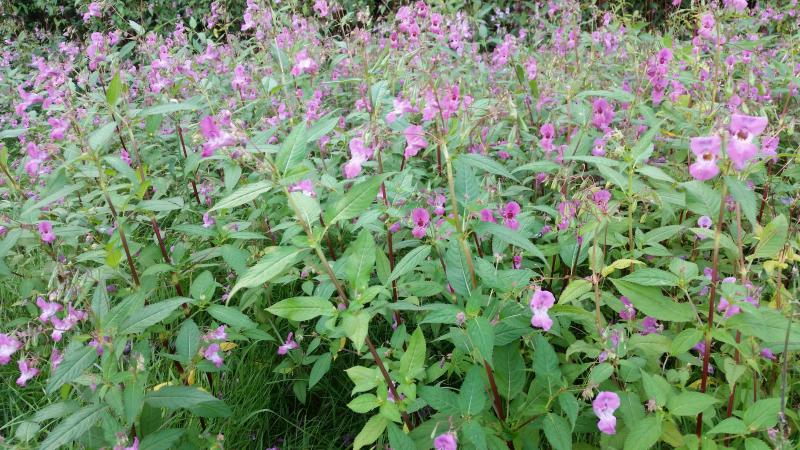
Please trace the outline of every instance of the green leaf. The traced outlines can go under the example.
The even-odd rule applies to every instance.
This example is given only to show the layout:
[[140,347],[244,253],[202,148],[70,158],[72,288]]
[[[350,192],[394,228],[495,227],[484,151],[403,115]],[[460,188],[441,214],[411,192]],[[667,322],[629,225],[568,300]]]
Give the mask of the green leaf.
[[677,356],[688,351],[703,338],[704,335],[702,330],[695,328],[689,328],[684,330],[673,339],[670,350],[670,354],[673,356]]
[[330,353],[324,353],[317,359],[311,369],[309,378],[308,387],[309,390],[320,381],[323,376],[330,370],[332,358]]
[[485,171],[516,181],[518,181],[501,163],[495,160],[479,154],[468,153],[458,155],[457,160],[462,161],[471,166],[479,170]]
[[779,398],[769,398],[756,401],[746,410],[742,418],[744,423],[750,431],[754,431],[774,427],[777,423],[779,416],[781,402]]
[[351,380],[355,385],[351,393],[365,392],[374,388],[378,385],[377,378],[378,376],[375,368],[369,368],[361,366],[354,366],[345,370]]
[[247,329],[256,328],[257,324],[236,308],[215,304],[214,304],[208,307],[207,312],[217,320],[232,327],[242,329]]
[[335,308],[329,300],[324,298],[311,296],[313,297],[295,297],[283,300],[266,309],[267,311],[277,316],[296,321],[303,321],[312,319],[321,316],[332,316],[335,312]]
[[747,438],[745,441],[745,450],[772,450],[772,448],[761,440],[756,438]]
[[176,337],[175,345],[177,357],[178,355],[184,363],[189,362],[198,353],[200,346],[201,333],[197,325],[190,319],[186,319],[182,325]]
[[183,199],[179,197],[171,197],[173,198],[153,199],[140,201],[137,205],[137,209],[141,211],[154,212],[163,212],[184,209],[185,205]]
[[659,441],[662,431],[662,424],[658,417],[650,416],[633,424],[629,424],[631,430],[625,440],[624,446],[624,450],[646,450],[652,447]]
[[678,303],[662,295],[661,289],[654,287],[644,286],[621,279],[610,279],[622,295],[626,296],[633,304],[636,308],[645,314],[660,320],[674,322],[686,322],[694,319],[694,314],[690,304],[682,303]]
[[353,450],[358,450],[373,443],[382,435],[388,424],[388,420],[381,415],[375,415],[369,419],[357,436],[355,437],[353,445]]
[[423,261],[428,257],[431,251],[431,247],[428,245],[423,245],[413,249],[402,258],[397,264],[388,279],[387,284],[412,271]]
[[729,417],[719,423],[706,433],[707,435],[718,434],[730,434],[739,435],[748,434],[749,432],[744,423],[741,419],[734,417]]
[[190,289],[190,294],[194,299],[202,301],[204,300],[209,301],[213,300],[213,295],[216,289],[216,282],[213,275],[210,271],[207,270],[200,273],[192,282]]
[[55,450],[63,447],[80,438],[94,426],[106,412],[107,406],[100,404],[94,404],[86,407],[74,413],[63,421],[50,432],[47,437],[40,445],[39,450]]
[[788,223],[786,218],[781,214],[775,218],[768,224],[757,234],[759,238],[759,242],[753,254],[747,257],[753,259],[757,258],[768,259],[773,258],[784,246],[786,242],[788,233]]
[[534,373],[538,376],[549,374],[559,374],[559,361],[554,349],[545,337],[540,334],[536,334],[533,339],[534,350],[533,365]]
[[663,270],[652,268],[642,268],[622,278],[622,280],[644,286],[677,286],[679,282],[679,278],[675,275],[669,272]]
[[710,395],[698,392],[687,391],[680,394],[669,399],[667,405],[669,410],[673,415],[680,416],[694,416],[704,411],[720,401]]
[[472,286],[466,258],[461,249],[457,241],[454,237],[449,242],[445,255],[446,273],[447,280],[455,292],[459,295],[466,297],[470,296],[472,291]]
[[119,72],[117,71],[111,81],[106,91],[106,99],[109,105],[114,106],[119,98],[122,91],[122,84]]
[[364,343],[368,333],[370,317],[369,313],[365,310],[361,310],[355,313],[347,313],[342,315],[342,326],[347,336],[352,342],[355,349],[359,349]]
[[182,102],[172,102],[145,108],[139,112],[138,116],[144,117],[152,115],[163,114],[167,114],[180,111],[193,111],[201,108],[204,102],[203,97],[199,95]]
[[461,432],[468,442],[472,443],[475,447],[476,450],[487,450],[486,433],[483,427],[476,421],[472,420],[467,422],[462,425]]
[[300,192],[292,192],[288,194],[289,198],[296,207],[296,212],[299,216],[299,219],[309,227],[317,222],[319,219],[321,208],[317,199],[306,195]]
[[565,418],[555,414],[549,413],[545,417],[543,423],[544,434],[547,440],[555,450],[570,450],[572,446],[571,432],[572,428]]
[[575,425],[577,420],[579,410],[579,406],[578,401],[574,395],[570,391],[566,391],[561,393],[558,397],[559,403],[560,408],[567,416],[573,429]]
[[459,395],[452,391],[452,390],[436,386],[427,386],[421,385],[418,390],[419,396],[423,399],[433,408],[439,412],[446,415],[460,415]]
[[592,283],[583,279],[575,279],[570,281],[566,288],[562,292],[558,300],[558,304],[566,304],[571,302],[586,293],[592,290]]
[[166,429],[147,434],[140,442],[139,450],[169,450],[178,447],[174,444],[185,434],[183,429],[172,428],[170,429]]
[[490,322],[486,317],[480,316],[467,321],[467,334],[471,342],[485,360],[491,362],[493,359],[493,350],[495,337],[494,328]]
[[97,357],[97,353],[94,348],[87,346],[69,348],[64,356],[63,362],[59,365],[51,376],[45,391],[49,394],[56,392],[60,387],[66,383],[72,382],[94,363]]
[[[212,406],[221,407],[222,411],[227,410],[227,414],[221,414],[222,417],[230,415],[230,411],[225,404],[225,403],[208,393],[195,387],[185,386],[166,386],[158,390],[147,393],[145,397],[145,402],[149,405],[157,408],[176,409],[188,409],[196,414],[210,412],[208,407]],[[213,416],[213,414],[199,414],[205,416]]]
[[305,121],[295,126],[283,142],[278,152],[275,162],[277,169],[281,175],[286,175],[290,169],[294,167],[306,159],[308,152],[307,140],[303,136],[306,132]]
[[255,265],[248,269],[237,281],[229,295],[228,302],[241,288],[249,288],[259,286],[274,279],[289,267],[299,260],[302,255],[308,249],[300,249],[293,247],[276,247]]
[[88,140],[90,148],[96,151],[102,150],[108,143],[113,136],[116,130],[116,121],[111,121],[98,129],[91,133]]
[[747,188],[744,183],[732,176],[725,176],[724,180],[730,192],[732,198],[738,203],[745,218],[750,222],[752,227],[755,229],[757,224],[757,210],[758,208],[755,194],[753,190]]
[[165,319],[176,309],[184,303],[190,302],[190,299],[179,298],[175,298],[146,306],[140,310],[137,311],[123,322],[120,328],[119,334],[134,334],[143,332],[149,327],[160,322]]
[[649,128],[647,132],[642,136],[639,139],[632,148],[631,152],[635,163],[638,164],[649,158],[653,151],[653,139],[659,134],[661,122],[659,122]]
[[499,393],[505,398],[510,401],[516,398],[523,390],[527,380],[525,372],[525,362],[522,356],[517,343],[512,343],[498,348],[494,351],[493,368],[497,386]]
[[637,169],[637,172],[651,179],[659,181],[664,181],[670,183],[674,183],[677,181],[667,174],[661,169],[657,167],[653,166],[642,166]]
[[468,416],[476,416],[485,408],[487,400],[487,396],[482,376],[482,368],[478,366],[473,366],[467,374],[462,384],[458,398],[458,405],[463,415]]
[[353,411],[357,413],[362,414],[366,413],[380,406],[380,403],[378,399],[374,394],[370,393],[366,393],[359,396],[352,400],[347,406]]
[[476,230],[482,233],[490,233],[501,241],[525,250],[533,256],[537,257],[547,265],[548,262],[540,250],[528,239],[519,232],[511,229],[502,225],[490,222],[480,222],[475,226]]
[[390,446],[394,450],[417,450],[413,440],[407,435],[396,425],[392,423],[388,423],[388,434]]
[[686,189],[686,205],[688,209],[697,214],[716,218],[719,213],[721,200],[720,193],[707,184],[700,181],[695,180],[681,184]]
[[426,345],[425,337],[421,327],[417,327],[410,339],[405,352],[400,360],[400,374],[406,378],[407,382],[411,382],[415,378],[420,378],[424,373],[425,367]]
[[208,212],[212,212],[216,210],[225,209],[231,209],[240,206],[253,200],[272,189],[272,183],[268,181],[261,181],[249,184],[238,189],[234,192],[215,204]]
[[368,230],[364,229],[360,233],[354,244],[349,248],[350,254],[347,260],[346,270],[347,278],[352,288],[358,291],[363,291],[368,286],[376,260],[376,247],[372,235]]
[[359,215],[371,205],[375,199],[381,185],[393,173],[388,173],[378,176],[374,176],[351,187],[349,191],[341,198],[332,205],[326,208],[324,219],[327,227],[330,227],[334,224],[341,221],[350,219]]

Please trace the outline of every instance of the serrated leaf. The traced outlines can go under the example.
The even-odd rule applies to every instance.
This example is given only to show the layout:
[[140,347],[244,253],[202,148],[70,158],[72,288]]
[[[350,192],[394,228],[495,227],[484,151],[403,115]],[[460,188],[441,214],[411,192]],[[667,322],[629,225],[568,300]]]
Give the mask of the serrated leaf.
[[73,381],[95,362],[98,354],[94,348],[87,346],[80,346],[66,352],[64,359],[58,366],[50,378],[46,390],[47,394],[51,394],[59,389],[62,385]]
[[389,173],[378,176],[374,176],[351,187],[345,195],[332,205],[326,208],[324,217],[326,226],[330,227],[334,224],[341,221],[350,219],[359,215],[371,205],[375,199],[381,185],[393,173]]
[[268,181],[260,181],[243,186],[214,205],[208,212],[212,212],[216,210],[225,209],[231,209],[240,206],[253,200],[272,189],[272,183]]
[[199,350],[201,333],[197,325],[190,319],[186,319],[182,325],[176,337],[175,346],[177,355],[181,358],[183,362],[188,362],[196,355]]
[[207,312],[217,320],[232,327],[240,329],[247,329],[256,328],[257,324],[254,322],[246,315],[236,308],[217,304],[214,304],[208,307]]
[[426,350],[426,341],[421,327],[417,327],[410,339],[406,350],[400,360],[400,374],[410,381],[424,374]]
[[629,424],[631,430],[625,440],[624,446],[624,450],[646,450],[654,446],[660,439],[662,429],[661,422],[658,417],[650,416],[633,424]]
[[611,279],[612,283],[616,286],[620,293],[628,298],[638,310],[659,320],[674,322],[686,322],[694,319],[694,313],[690,305],[686,303],[679,303],[668,298],[663,295],[658,287],[644,286],[620,279]]
[[250,268],[239,278],[228,296],[229,301],[239,289],[255,287],[270,281],[280,275],[285,270],[299,260],[302,255],[308,249],[300,249],[293,247],[275,247],[272,251],[263,258],[255,265]]
[[176,309],[181,305],[191,301],[190,299],[180,298],[168,300],[146,306],[142,309],[133,313],[129,318],[124,321],[120,327],[119,334],[131,334],[140,333],[144,331],[149,327],[165,319]]
[[332,316],[335,312],[335,308],[329,300],[324,298],[311,296],[313,297],[295,297],[283,300],[266,309],[267,311],[277,316],[296,321],[306,321],[321,316]]
[[570,450],[572,447],[571,432],[571,427],[567,421],[563,417],[550,413],[545,416],[543,423],[544,434],[547,440],[555,450]]
[[479,154],[471,153],[465,153],[458,156],[457,160],[459,160],[479,170],[485,171],[510,179],[514,181],[518,181],[511,172],[508,171],[502,163],[490,158]]
[[753,190],[749,189],[739,180],[731,176],[726,176],[724,179],[732,198],[740,205],[741,211],[745,218],[750,222],[751,226],[755,229],[757,222],[757,205],[756,196]]
[[106,411],[107,406],[100,404],[94,404],[86,407],[74,413],[53,429],[39,447],[39,450],[55,450],[61,448],[78,439],[91,429],[100,419]]
[[458,398],[458,404],[462,413],[467,416],[474,416],[478,414],[486,407],[487,397],[482,377],[482,369],[477,366],[473,366],[469,371],[463,381]]
[[467,334],[472,344],[479,352],[483,359],[490,362],[493,360],[494,334],[494,328],[488,319],[482,316],[467,321]]
[[116,121],[111,121],[91,133],[88,140],[90,148],[96,151],[102,150],[108,143],[113,136],[116,130]]
[[423,245],[413,249],[408,253],[396,264],[387,281],[387,284],[414,270],[418,265],[428,257],[431,251],[431,247],[428,245]]
[[720,401],[710,395],[698,392],[687,391],[680,394],[669,399],[667,405],[669,410],[673,415],[680,416],[694,416],[704,411]]
[[383,433],[389,421],[381,415],[375,415],[369,419],[357,436],[355,438],[353,444],[353,449],[358,450],[375,442]]
[[781,214],[773,219],[770,223],[765,226],[762,231],[758,234],[759,240],[758,244],[752,255],[747,258],[751,259],[759,258],[766,259],[773,258],[784,247],[788,234],[788,223],[785,217]]
[[309,390],[318,383],[321,379],[330,369],[332,358],[330,353],[324,353],[316,360],[310,372],[308,386]]

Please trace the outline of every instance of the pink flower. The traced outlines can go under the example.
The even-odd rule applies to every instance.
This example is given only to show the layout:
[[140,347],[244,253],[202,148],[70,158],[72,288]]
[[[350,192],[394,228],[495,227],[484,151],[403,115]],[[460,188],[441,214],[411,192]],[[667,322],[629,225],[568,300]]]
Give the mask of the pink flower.
[[779,144],[779,140],[778,136],[770,136],[772,137],[767,137],[762,140],[761,154],[767,157],[773,157],[773,161],[777,155],[777,148]]
[[428,143],[424,137],[423,127],[420,125],[410,125],[403,131],[407,144],[404,153],[404,158],[407,159],[417,155],[420,150],[426,147]]
[[54,302],[49,302],[45,301],[43,297],[37,297],[36,304],[41,309],[41,313],[39,316],[39,320],[43,323],[47,323],[55,314],[63,309],[62,305],[58,303]]
[[619,408],[620,404],[620,398],[616,393],[608,391],[600,391],[592,403],[593,410],[595,414],[599,419],[597,426],[600,431],[606,434],[612,435],[616,433],[616,418],[614,415],[615,410]]
[[310,179],[305,179],[293,184],[289,186],[288,191],[291,192],[301,192],[305,195],[313,198],[317,195],[315,191],[313,181]]
[[520,269],[522,266],[522,256],[520,255],[514,255],[512,258],[512,268],[515,269]]
[[773,352],[768,348],[764,347],[766,348],[761,349],[760,354],[763,358],[774,361],[775,360],[775,356]]
[[49,244],[56,240],[56,236],[53,231],[52,224],[48,221],[43,221],[38,224],[38,228],[42,241]]
[[710,229],[713,224],[712,219],[709,217],[704,215],[704,216],[699,217],[697,223],[699,227],[706,229]]
[[594,146],[591,152],[593,156],[605,156],[606,152],[605,147],[606,143],[604,139],[602,138],[597,138],[594,142]]
[[632,304],[627,297],[621,295],[620,300],[624,306],[623,310],[619,314],[620,318],[627,321],[632,320],[636,317],[636,311]]
[[211,362],[218,368],[223,364],[223,359],[219,352],[221,351],[219,344],[215,343],[208,346],[203,352],[203,357]]
[[762,133],[768,124],[768,119],[764,117],[749,116],[737,114],[731,116],[730,130],[731,134],[731,140],[727,148],[728,155],[732,162],[735,169],[742,170],[750,160],[756,156],[758,152],[758,147],[753,143],[753,139]]
[[214,340],[218,340],[222,341],[227,339],[227,334],[225,330],[225,325],[221,325],[207,334],[202,338],[208,341]]
[[17,351],[22,347],[21,342],[5,334],[0,333],[0,365],[6,365],[10,361],[10,357]]
[[299,348],[298,344],[293,338],[293,332],[290,332],[287,336],[286,340],[283,345],[279,346],[277,353],[280,355],[286,355],[290,350]]
[[98,2],[93,2],[88,5],[87,12],[84,13],[82,18],[84,23],[88,22],[93,17],[102,17],[101,10],[101,6]]
[[214,218],[209,214],[211,213],[204,213],[202,218],[203,220],[203,228],[210,228],[214,226],[216,222]]
[[691,138],[690,143],[690,148],[697,158],[696,162],[689,166],[689,171],[691,176],[698,180],[704,181],[715,177],[719,172],[717,165],[717,160],[721,146],[721,140],[718,135],[707,137],[699,137]]
[[660,334],[663,330],[663,326],[658,323],[657,319],[648,316],[643,319],[641,324],[642,328],[641,335]]
[[516,217],[521,210],[519,204],[514,201],[510,201],[501,209],[500,213],[503,218],[503,222],[505,226],[513,230],[517,230],[519,228],[519,224]]
[[387,123],[391,124],[399,117],[406,113],[414,111],[409,101],[404,99],[400,96],[399,96],[393,100],[393,110],[387,114],[386,119]]
[[593,117],[592,124],[601,131],[607,131],[615,116],[615,112],[610,104],[603,98],[598,98],[593,101]]
[[319,67],[316,61],[315,61],[309,57],[307,49],[304,48],[295,55],[295,63],[291,70],[291,74],[296,77],[302,74],[312,74],[316,73]]
[[206,116],[200,121],[199,125],[201,134],[206,140],[201,155],[203,158],[212,156],[215,150],[221,148],[234,145],[237,142],[234,136],[227,132],[221,131],[215,119],[210,116]]
[[415,208],[412,212],[412,218],[413,226],[412,235],[416,238],[421,239],[426,235],[427,229],[430,222],[430,216],[427,210],[423,208]]
[[555,130],[554,126],[550,123],[544,123],[540,128],[540,133],[542,137],[539,142],[541,147],[547,152],[554,150],[553,141],[555,134]]
[[492,210],[487,208],[485,208],[480,211],[481,219],[482,222],[487,222],[496,223],[496,219],[494,218],[494,214]]
[[598,207],[603,211],[605,211],[609,202],[611,198],[611,194],[608,190],[602,189],[602,190],[595,192],[593,196],[593,200]]
[[457,436],[453,431],[441,434],[434,439],[434,450],[457,450]]
[[136,437],[135,435],[132,445],[128,447],[124,447],[123,444],[116,445],[113,449],[114,450],[139,450],[139,443],[137,435]]
[[313,7],[315,11],[319,14],[320,17],[325,17],[328,15],[329,11],[329,7],[326,1],[324,0],[316,0]]
[[52,117],[48,119],[48,124],[52,127],[50,135],[51,139],[56,140],[62,140],[66,131],[70,125],[70,121],[67,119],[60,119]]
[[16,381],[16,384],[22,387],[24,387],[28,381],[39,374],[40,370],[36,368],[26,359],[20,359],[18,362],[18,367],[21,373],[19,377]]
[[544,291],[537,289],[532,296],[530,302],[529,306],[532,310],[533,316],[531,320],[531,325],[538,328],[548,331],[551,327],[553,323],[552,319],[548,316],[548,310],[555,304],[555,299],[552,293],[548,291]]
[[737,305],[728,301],[725,297],[720,297],[719,301],[717,305],[717,309],[720,313],[724,313],[724,317],[728,318],[741,312],[741,308]]
[[373,154],[372,148],[366,146],[363,140],[359,138],[352,138],[349,143],[351,158],[343,167],[343,173],[346,179],[350,179],[360,175],[362,168],[362,164],[371,158]]
[[64,359],[64,355],[58,351],[55,347],[51,350],[50,361],[50,373],[52,374],[63,361]]

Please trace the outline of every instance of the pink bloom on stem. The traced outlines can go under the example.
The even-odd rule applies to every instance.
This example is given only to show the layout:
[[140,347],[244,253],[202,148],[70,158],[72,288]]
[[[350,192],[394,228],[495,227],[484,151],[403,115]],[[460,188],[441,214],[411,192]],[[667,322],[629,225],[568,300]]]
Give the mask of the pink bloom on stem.
[[291,74],[296,77],[302,74],[311,74],[316,73],[319,67],[316,61],[315,61],[309,57],[307,49],[304,48],[295,55],[295,63],[291,70]]
[[221,351],[220,345],[216,343],[210,345],[205,349],[203,353],[203,357],[211,362],[218,368],[223,364],[223,359],[219,352]]
[[615,116],[615,112],[612,107],[605,98],[598,98],[593,101],[593,117],[592,124],[601,131],[607,131]]
[[641,324],[642,328],[641,334],[643,335],[656,334],[660,334],[663,329],[663,325],[659,324],[656,318],[647,316],[643,319]]
[[598,207],[603,211],[605,211],[612,196],[609,190],[602,189],[602,190],[595,192],[593,196],[593,200]]
[[412,234],[415,238],[421,239],[426,235],[427,229],[430,222],[430,216],[427,210],[423,208],[415,208],[412,212],[411,216],[412,216],[413,227]]
[[96,2],[91,2],[88,6],[87,12],[84,13],[82,18],[84,23],[88,22],[93,17],[100,17],[102,16],[101,12],[101,8],[100,4]]
[[63,353],[60,353],[55,347],[51,350],[50,361],[50,369],[51,375],[55,371],[58,366],[63,362],[64,358]]
[[553,323],[552,319],[548,316],[548,310],[555,304],[555,299],[552,293],[548,291],[544,291],[537,289],[532,296],[529,305],[533,314],[531,321],[532,326],[548,331],[551,327]]
[[520,205],[514,201],[510,201],[500,211],[505,226],[513,230],[517,230],[519,227],[519,222],[515,219],[521,210]]
[[320,17],[325,17],[328,15],[329,11],[329,7],[326,1],[324,0],[316,0],[313,7],[315,11],[319,14]]
[[619,314],[620,318],[624,320],[633,320],[636,316],[636,311],[632,304],[627,297],[621,295],[620,300],[624,306],[623,310]]
[[203,216],[203,228],[209,228],[214,226],[216,222],[214,218],[209,214],[211,213],[204,213]]
[[38,228],[42,241],[49,244],[56,240],[56,236],[53,231],[52,224],[48,221],[43,221],[38,224]]
[[770,136],[772,137],[767,137],[762,140],[761,154],[767,157],[775,158],[777,155],[777,148],[779,144],[779,140],[778,136]]
[[366,146],[363,140],[359,138],[352,138],[349,143],[351,158],[343,167],[343,173],[346,179],[354,178],[360,174],[362,169],[362,164],[371,158],[373,154],[372,148]]
[[407,159],[417,155],[420,150],[426,147],[428,143],[424,137],[424,131],[422,125],[410,125],[405,129],[403,133],[405,137],[407,145],[404,152],[404,158]]
[[30,362],[26,359],[20,359],[18,362],[18,367],[20,371],[20,376],[16,379],[16,384],[22,387],[24,387],[28,381],[38,375],[40,371],[39,369],[33,366],[32,362]]
[[215,329],[207,334],[203,339],[210,340],[218,340],[222,341],[227,339],[227,334],[225,330],[225,325],[221,325]]
[[494,214],[492,210],[487,208],[485,208],[480,211],[481,219],[482,222],[487,222],[496,223],[496,218],[495,220]]
[[43,323],[47,323],[55,314],[63,309],[62,305],[56,302],[49,302],[45,301],[43,297],[37,297],[36,304],[41,309],[41,313],[39,316],[39,320]]
[[724,313],[724,317],[728,318],[741,312],[741,308],[737,305],[733,303],[728,301],[725,297],[720,297],[719,301],[717,305],[717,309],[720,313]]
[[522,256],[520,255],[514,255],[512,259],[512,268],[515,269],[520,269],[522,266]]
[[393,100],[393,110],[387,114],[386,119],[387,123],[391,124],[399,117],[406,113],[414,111],[411,104],[408,100],[403,99],[399,96]]
[[541,147],[547,152],[551,152],[554,148],[553,143],[553,139],[555,135],[555,130],[554,126],[550,123],[544,123],[540,128],[540,132],[542,136],[539,142]]
[[434,450],[457,450],[457,436],[453,431],[441,434],[434,439]]
[[210,116],[206,116],[200,121],[199,125],[201,134],[206,140],[201,155],[203,158],[212,156],[215,150],[224,147],[230,146],[235,144],[236,140],[232,134],[222,131],[213,117]]
[[18,340],[0,332],[0,365],[6,365],[10,361],[10,357],[23,346]]
[[283,345],[279,346],[277,353],[280,355],[286,355],[290,350],[299,348],[298,344],[293,338],[293,332],[290,332],[287,336],[287,338]]
[[696,179],[702,181],[708,180],[715,177],[719,172],[717,161],[721,146],[721,139],[717,135],[708,137],[699,137],[691,138],[690,143],[690,148],[697,158],[696,162],[690,165],[689,170],[691,176]]
[[602,138],[597,138],[594,142],[594,146],[592,149],[592,155],[597,156],[605,156],[606,152],[605,147],[606,143],[604,139]]
[[52,117],[48,119],[48,124],[52,127],[50,135],[51,139],[56,140],[62,140],[71,122],[67,119],[60,119]]
[[761,349],[760,354],[763,358],[770,360],[775,360],[775,356],[773,352],[770,349],[765,347],[766,348]]
[[737,114],[732,114],[730,126],[731,139],[727,149],[728,155],[732,162],[735,169],[742,170],[750,160],[756,156],[758,152],[758,147],[753,143],[753,139],[762,133],[768,124],[768,119],[765,117],[749,116]]
[[603,433],[611,435],[616,434],[616,418],[614,415],[615,410],[619,408],[620,404],[620,399],[617,393],[607,391],[600,391],[592,403],[593,410],[595,414],[599,419],[597,425],[599,430]]
[[289,186],[288,191],[291,192],[301,192],[305,195],[313,198],[317,195],[315,191],[313,181],[310,179],[305,179],[293,184]]
[[712,219],[709,217],[704,215],[704,216],[699,217],[697,223],[699,227],[706,229],[710,229],[713,224]]

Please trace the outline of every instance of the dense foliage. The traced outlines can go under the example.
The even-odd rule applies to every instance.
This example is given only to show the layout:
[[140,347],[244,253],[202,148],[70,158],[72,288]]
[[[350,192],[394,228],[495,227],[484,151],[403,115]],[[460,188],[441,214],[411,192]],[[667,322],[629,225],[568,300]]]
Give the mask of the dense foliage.
[[476,3],[466,11],[414,2],[384,16],[318,0],[314,4],[249,0],[234,14],[218,1],[205,13],[171,10],[172,18],[137,22],[108,2],[77,3],[87,38],[65,38],[42,29],[15,34],[9,21],[0,67],[0,436],[0,448],[286,448],[501,449],[794,448],[798,439],[800,393],[798,297],[800,174],[797,126],[800,12],[795,1],[750,6],[743,0],[662,4],[665,33],[658,33],[615,3],[556,0],[525,6],[525,15]]

